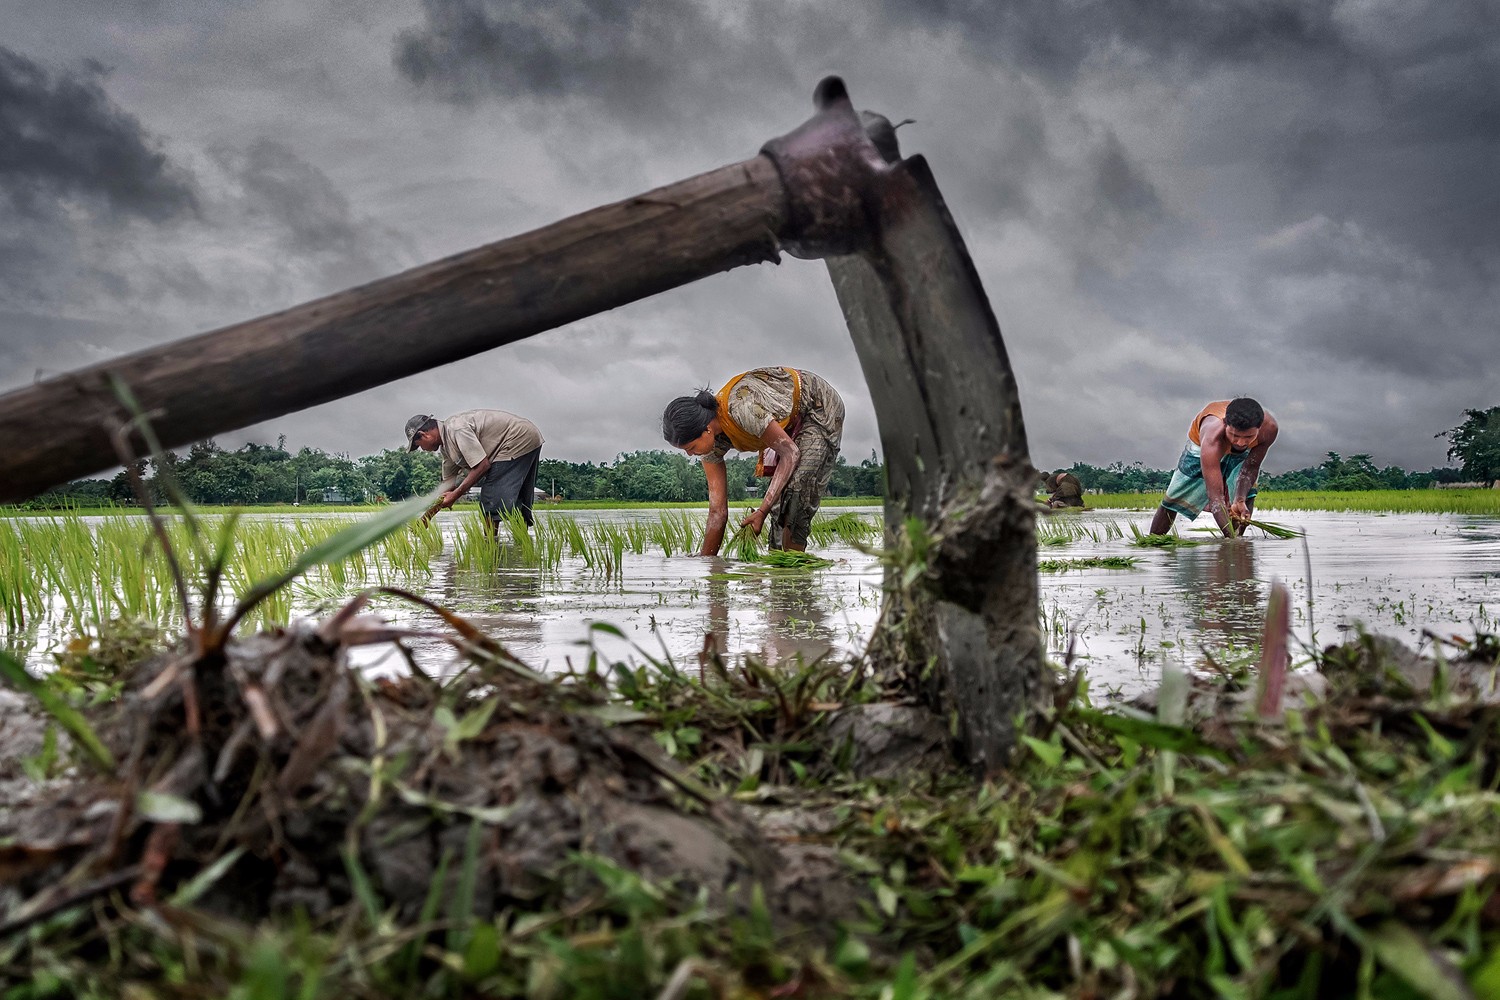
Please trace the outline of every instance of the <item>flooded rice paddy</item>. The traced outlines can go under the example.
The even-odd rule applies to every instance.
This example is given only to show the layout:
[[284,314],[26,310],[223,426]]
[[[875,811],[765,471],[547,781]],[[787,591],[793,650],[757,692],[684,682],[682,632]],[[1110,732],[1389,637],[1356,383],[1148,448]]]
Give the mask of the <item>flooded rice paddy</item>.
[[[829,511],[844,521],[812,548],[832,564],[818,569],[777,569],[739,560],[688,556],[702,530],[702,511],[604,511],[540,512],[533,550],[510,544],[498,559],[484,557],[475,515],[443,514],[437,532],[403,533],[349,565],[319,572],[293,586],[260,616],[258,623],[328,612],[366,585],[400,585],[464,616],[504,643],[516,657],[540,669],[582,668],[589,659],[659,661],[694,667],[707,642],[732,657],[752,655],[768,661],[858,654],[879,617],[882,567],[851,526],[851,513],[872,531],[879,521],[878,509]],[[1039,528],[1042,625],[1054,658],[1070,648],[1098,690],[1130,694],[1152,685],[1165,662],[1199,663],[1206,652],[1223,662],[1254,655],[1270,581],[1281,578],[1293,592],[1293,627],[1301,643],[1336,643],[1360,627],[1420,643],[1425,631],[1463,635],[1495,629],[1500,557],[1500,518],[1467,515],[1268,512],[1264,516],[1304,532],[1306,538],[1216,541],[1181,524],[1184,536],[1207,544],[1169,549],[1138,548],[1132,528],[1145,529],[1151,512],[1108,510],[1043,517]],[[6,646],[42,669],[64,643],[127,604],[170,626],[172,595],[107,593],[142,586],[139,579],[106,579],[103,553],[58,568],[12,543],[9,567],[0,564],[0,597]],[[317,515],[248,517],[235,528],[250,549],[306,543]],[[418,630],[442,630],[438,616],[416,605],[382,597],[374,609],[387,620]],[[434,638],[417,638],[408,643],[423,668],[440,672],[453,662],[452,648]],[[110,539],[120,559],[143,558],[142,567],[117,570],[124,577],[151,576],[150,560],[121,539]],[[144,520],[116,517],[82,525],[99,537],[129,532],[117,522],[133,522],[144,539]],[[405,670],[404,661],[387,649],[361,658],[373,670]],[[248,565],[230,574],[241,585],[254,571]],[[20,520],[0,523],[0,531],[22,531]],[[30,573],[30,597],[17,590]],[[93,579],[96,591],[83,596],[84,581]]]

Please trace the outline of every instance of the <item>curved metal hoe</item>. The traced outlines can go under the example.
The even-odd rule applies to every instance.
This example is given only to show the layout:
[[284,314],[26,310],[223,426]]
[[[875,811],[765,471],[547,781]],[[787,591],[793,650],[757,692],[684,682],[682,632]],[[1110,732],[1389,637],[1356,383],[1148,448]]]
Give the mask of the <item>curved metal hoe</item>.
[[[1016,723],[1032,716],[1047,691],[1037,614],[1032,479],[1016,387],[998,327],[977,274],[923,158],[900,159],[893,128],[880,116],[855,114],[842,81],[832,77],[818,85],[816,116],[750,159],[514,237],[294,308],[85,368],[0,396],[0,504],[115,465],[110,433],[126,419],[110,385],[115,376],[131,387],[165,447],[177,447],[454,361],[742,264],[777,260],[780,251],[826,259],[876,406],[889,478],[888,540],[904,551],[925,553],[925,572],[894,571],[872,654],[902,686],[954,717],[963,754],[980,771],[1001,765],[1015,742]],[[913,517],[928,544],[903,544]]]

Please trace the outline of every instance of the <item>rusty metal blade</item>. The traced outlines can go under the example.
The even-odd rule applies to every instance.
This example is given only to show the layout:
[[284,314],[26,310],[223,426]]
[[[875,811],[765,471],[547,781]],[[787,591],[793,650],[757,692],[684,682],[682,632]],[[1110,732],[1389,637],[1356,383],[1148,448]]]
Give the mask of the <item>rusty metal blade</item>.
[[[1016,719],[1035,718],[1047,702],[1048,678],[1037,619],[1033,479],[1017,387],[1000,330],[975,267],[924,158],[901,159],[891,124],[879,115],[855,114],[841,83],[833,79],[818,87],[819,117],[767,150],[787,183],[794,218],[799,214],[798,191],[816,192],[818,205],[848,207],[856,192],[864,226],[824,227],[844,235],[855,229],[863,238],[788,248],[792,253],[823,252],[875,405],[887,467],[887,528],[896,534],[907,517],[917,516],[937,540],[921,583],[903,592],[892,568],[882,627],[895,626],[896,668],[930,706],[957,719],[956,736],[972,768],[983,773],[1001,768],[1017,742]],[[839,149],[847,173],[833,178],[822,150]],[[912,662],[936,664],[931,673],[909,669]],[[884,646],[878,634],[870,648]],[[803,225],[804,235],[820,227]]]
[[978,478],[997,454],[1027,462],[1027,443],[1016,384],[995,316],[971,259],[924,158],[917,156],[894,165],[879,204],[878,232],[872,246],[858,254],[828,258],[827,265],[875,403],[893,503],[911,511],[932,513],[949,497],[958,480]]

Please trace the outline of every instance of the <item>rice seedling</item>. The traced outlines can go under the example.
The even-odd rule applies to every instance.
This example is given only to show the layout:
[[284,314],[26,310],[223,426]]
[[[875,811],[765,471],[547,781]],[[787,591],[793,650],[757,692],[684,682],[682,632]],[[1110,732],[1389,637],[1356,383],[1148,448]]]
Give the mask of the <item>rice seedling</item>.
[[742,525],[730,538],[724,546],[724,550],[729,558],[741,561],[756,561],[759,557],[760,552],[759,539],[747,526]]
[[[54,633],[89,633],[111,619],[146,620],[164,627],[181,624],[183,618],[172,569],[161,548],[162,537],[182,556],[181,570],[187,589],[201,594],[213,589],[216,612],[226,611],[255,591],[257,582],[278,575],[305,553],[359,522],[349,517],[241,521],[233,516],[165,520],[155,536],[143,518],[118,511],[89,519],[68,512],[0,523],[0,602],[8,635],[42,623]],[[442,545],[440,532],[434,528],[392,533],[367,550],[307,568],[300,590],[302,597],[317,593],[323,600],[350,595],[373,582],[425,580]],[[245,626],[286,623],[301,600],[288,589],[266,594],[244,617]],[[219,538],[218,553],[208,551],[201,543],[205,537]]]
[[1141,531],[1138,526],[1132,525],[1132,545],[1145,548],[1170,548],[1185,547],[1209,544],[1208,540],[1191,539],[1172,533],[1160,535],[1147,534]]
[[581,527],[575,519],[571,518],[548,519],[547,527],[551,528],[555,525],[560,528],[561,533],[566,541],[570,554],[588,561],[589,557],[588,544]]
[[1037,544],[1044,546],[1062,546],[1086,539],[1097,543],[1124,537],[1124,528],[1115,520],[1085,522],[1074,519],[1046,516],[1037,519]]
[[756,560],[765,565],[778,568],[801,569],[814,569],[834,565],[834,561],[802,551],[786,550],[770,550]]
[[883,519],[877,516],[858,514],[850,511],[834,515],[821,514],[813,520],[808,536],[812,543],[822,546],[837,543],[854,546],[869,542],[882,536],[884,528]]
[[477,513],[466,512],[452,519],[454,530],[453,554],[455,566],[460,569],[477,572],[492,573],[513,562],[513,548],[499,542],[482,516]]
[[700,547],[704,530],[703,521],[688,512],[662,513],[658,520],[649,526],[649,540],[655,543],[668,558],[676,553],[691,553]]
[[1115,569],[1122,570],[1135,568],[1138,562],[1135,557],[1115,556],[1103,556],[1071,559],[1052,559],[1040,560],[1037,567],[1040,572],[1064,572],[1077,569]]
[[1343,491],[1313,491],[1261,492],[1257,505],[1263,509],[1407,513],[1450,513],[1500,516],[1500,489],[1421,489],[1416,490]]
[[381,583],[391,582],[386,574],[392,574],[398,578],[417,579],[430,574],[433,560],[443,551],[443,539],[440,529],[430,522],[424,523],[419,521],[413,523],[410,531],[392,533],[383,540],[379,548],[380,559],[376,562]]
[[28,620],[43,614],[45,607],[45,593],[33,575],[19,529],[14,524],[0,523],[0,606],[4,611],[6,631],[12,633],[24,628]]
[[[1289,491],[1261,490],[1257,498],[1257,508],[1264,510],[1308,510],[1380,513],[1446,513],[1500,516],[1500,490],[1476,488],[1456,489],[1427,489],[1359,491]],[[1132,509],[1153,509],[1161,499],[1161,493],[1132,494],[1089,494],[1085,500],[1091,508]]]
[[[1255,528],[1270,536],[1281,539],[1288,539],[1302,537],[1303,533],[1289,526],[1267,521],[1252,519],[1245,519],[1236,522],[1238,530],[1238,535],[1243,536],[1247,528]],[[1221,529],[1214,527],[1209,527],[1191,529],[1195,531],[1222,535]]]

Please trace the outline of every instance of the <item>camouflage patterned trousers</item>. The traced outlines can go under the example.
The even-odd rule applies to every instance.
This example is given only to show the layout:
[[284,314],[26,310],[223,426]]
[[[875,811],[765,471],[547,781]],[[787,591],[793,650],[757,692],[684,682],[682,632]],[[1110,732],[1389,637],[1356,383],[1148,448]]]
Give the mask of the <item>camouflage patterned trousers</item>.
[[801,422],[792,438],[800,450],[798,464],[782,495],[766,521],[768,543],[771,548],[782,548],[782,528],[790,528],[793,541],[805,547],[810,533],[810,527],[839,456],[845,410],[843,400],[832,386],[816,374],[798,369],[802,382]]

